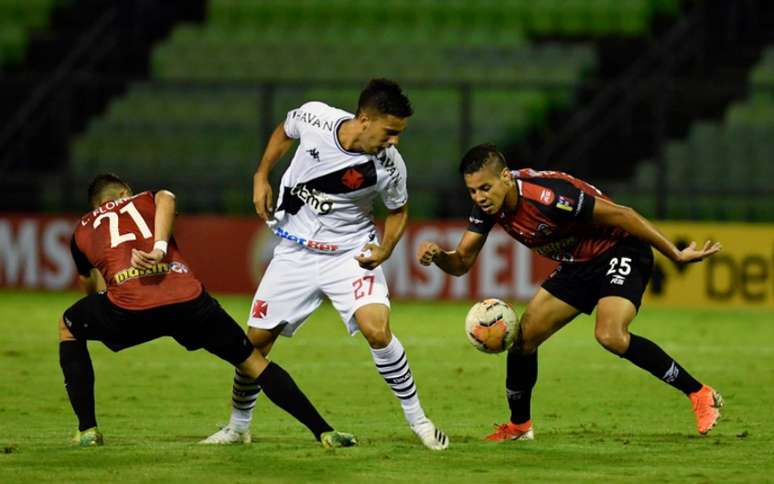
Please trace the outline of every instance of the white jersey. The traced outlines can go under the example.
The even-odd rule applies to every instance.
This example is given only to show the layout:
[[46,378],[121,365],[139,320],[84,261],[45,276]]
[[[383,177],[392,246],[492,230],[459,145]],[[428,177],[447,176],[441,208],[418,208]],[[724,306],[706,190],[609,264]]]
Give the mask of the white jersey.
[[353,114],[327,105],[321,102],[308,102],[288,114],[283,128],[287,136],[299,140],[299,145],[289,166],[282,176],[275,215],[268,225],[279,237],[310,250],[328,253],[343,252],[377,239],[373,219],[373,206],[376,196],[380,195],[386,207],[391,210],[407,204],[406,173],[405,163],[396,148],[390,147],[374,155],[346,151],[338,141],[338,130],[343,122],[353,118]]

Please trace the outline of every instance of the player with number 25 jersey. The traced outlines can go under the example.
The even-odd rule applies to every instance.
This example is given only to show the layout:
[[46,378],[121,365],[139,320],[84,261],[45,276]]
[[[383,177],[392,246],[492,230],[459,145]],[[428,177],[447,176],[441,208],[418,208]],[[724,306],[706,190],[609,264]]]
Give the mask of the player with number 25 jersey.
[[511,412],[510,421],[497,427],[486,439],[493,441],[532,439],[531,394],[537,379],[537,347],[582,312],[589,314],[597,307],[595,333],[597,341],[608,351],[630,361],[688,396],[692,404],[699,433],[706,434],[717,422],[722,399],[714,389],[699,382],[654,342],[629,332],[629,326],[639,311],[643,294],[652,272],[654,247],[676,263],[697,262],[721,250],[720,244],[709,241],[700,250],[693,244],[680,250],[651,223],[631,208],[615,204],[597,188],[566,173],[526,169],[509,170],[503,156],[492,144],[482,144],[470,149],[463,158],[460,169],[474,206],[470,215],[468,227],[454,251],[444,251],[433,241],[422,241],[416,255],[422,265],[436,264],[443,271],[458,276],[466,273],[475,261],[491,228],[498,223],[512,237],[537,253],[560,262],[529,303],[521,319],[517,341],[507,354],[506,394]]

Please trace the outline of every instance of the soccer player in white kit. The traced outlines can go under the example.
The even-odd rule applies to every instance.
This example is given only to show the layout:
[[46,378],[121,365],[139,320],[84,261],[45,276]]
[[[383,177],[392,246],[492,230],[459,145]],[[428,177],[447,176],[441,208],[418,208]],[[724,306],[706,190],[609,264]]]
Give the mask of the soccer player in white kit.
[[[373,79],[361,93],[355,115],[319,102],[309,102],[289,112],[286,119],[273,132],[254,177],[253,200],[258,214],[281,240],[255,294],[248,322],[248,338],[266,356],[279,335],[292,336],[327,296],[352,335],[360,331],[368,342],[377,369],[399,400],[409,425],[426,447],[435,450],[447,449],[449,438],[425,416],[403,346],[390,330],[388,289],[380,264],[388,258],[405,230],[408,216],[405,163],[395,146],[413,111],[409,101],[397,84],[385,79]],[[229,424],[202,442],[216,444],[250,442],[251,417],[260,389],[257,383],[237,370],[232,393],[232,414]],[[267,177],[278,160],[289,150],[297,138],[299,145],[281,180],[277,210],[273,210],[273,193]],[[383,239],[379,242],[373,221],[373,204],[378,195],[389,212],[385,220]]]

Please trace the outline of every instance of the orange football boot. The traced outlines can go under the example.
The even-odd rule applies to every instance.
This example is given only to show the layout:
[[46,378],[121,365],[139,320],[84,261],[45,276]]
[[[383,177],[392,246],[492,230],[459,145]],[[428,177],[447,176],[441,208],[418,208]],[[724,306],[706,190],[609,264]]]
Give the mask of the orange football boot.
[[496,429],[495,432],[485,437],[487,441],[501,442],[509,440],[533,440],[534,436],[532,424],[531,420],[520,424],[516,424],[509,422],[505,424],[495,425]]
[[715,426],[720,416],[720,409],[724,404],[722,396],[712,388],[704,384],[699,391],[690,394],[689,397],[692,403],[693,411],[696,417],[697,429],[700,434],[705,435]]

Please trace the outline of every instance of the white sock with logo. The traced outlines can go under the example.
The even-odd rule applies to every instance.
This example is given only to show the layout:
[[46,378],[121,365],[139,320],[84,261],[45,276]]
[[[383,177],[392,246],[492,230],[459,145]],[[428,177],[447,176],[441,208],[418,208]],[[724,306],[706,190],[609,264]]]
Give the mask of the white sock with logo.
[[389,344],[384,348],[377,349],[371,348],[372,355],[377,369],[400,402],[406,419],[411,426],[426,417],[420,403],[413,377],[404,349],[398,338],[394,336]]

